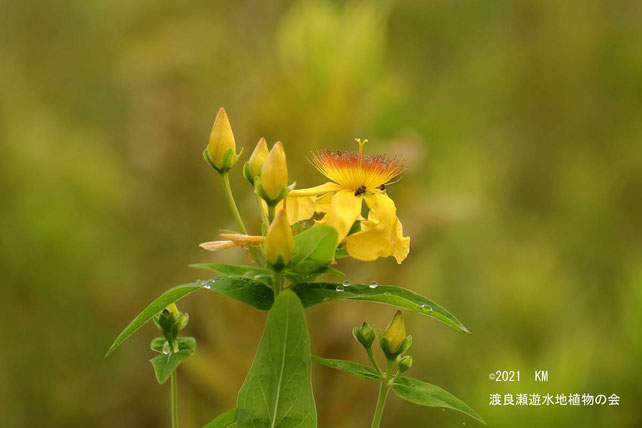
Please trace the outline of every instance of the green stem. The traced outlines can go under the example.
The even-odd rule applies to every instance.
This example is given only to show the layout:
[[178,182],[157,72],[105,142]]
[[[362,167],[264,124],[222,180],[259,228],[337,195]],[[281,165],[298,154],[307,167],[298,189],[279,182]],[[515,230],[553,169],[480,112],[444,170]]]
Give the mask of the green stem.
[[255,192],[255,195],[259,210],[261,218],[264,228],[263,234],[265,235],[266,234],[270,224],[266,211],[264,209],[262,201],[263,201],[261,197]]
[[273,221],[275,216],[275,205],[269,204],[268,205],[268,217],[269,223],[270,225]]
[[171,408],[172,424],[172,428],[178,428],[178,406],[177,402],[178,398],[177,384],[177,380],[176,369],[171,375]]
[[383,373],[373,354],[372,347],[368,347],[366,351],[374,367],[378,372],[381,375],[383,375]]
[[[240,214],[236,204],[234,198],[231,188],[229,178],[229,171],[225,171],[220,174],[222,178],[225,196],[231,211],[236,222],[242,233],[247,235],[247,230],[243,222]],[[263,265],[256,249],[250,244],[248,244],[248,249],[252,258],[257,265],[261,266]]]
[[379,428],[380,425],[385,404],[389,390],[389,382],[394,362],[394,360],[388,360],[385,375],[383,380],[381,381],[379,394],[374,416],[372,423],[371,428]]
[[247,235],[247,230],[243,222],[234,199],[231,189],[229,178],[229,172],[225,170],[221,175],[223,181],[223,185],[226,199],[231,210],[234,218],[242,233]]
[[274,287],[273,285],[274,294],[275,298],[279,295],[282,290],[283,282],[283,277],[282,273],[274,271]]

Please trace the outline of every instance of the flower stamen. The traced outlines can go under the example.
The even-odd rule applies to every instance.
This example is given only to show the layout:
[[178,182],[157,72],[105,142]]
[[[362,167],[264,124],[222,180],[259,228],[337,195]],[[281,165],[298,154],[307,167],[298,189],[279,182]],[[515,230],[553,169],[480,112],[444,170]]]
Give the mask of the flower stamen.
[[359,152],[340,150],[333,152],[326,149],[312,151],[309,159],[310,163],[320,172],[332,181],[349,190],[358,191],[363,185],[366,191],[374,190],[383,184],[387,184],[404,170],[403,160],[396,158],[391,158],[381,154],[363,156],[363,145],[368,141],[357,139],[359,146]]

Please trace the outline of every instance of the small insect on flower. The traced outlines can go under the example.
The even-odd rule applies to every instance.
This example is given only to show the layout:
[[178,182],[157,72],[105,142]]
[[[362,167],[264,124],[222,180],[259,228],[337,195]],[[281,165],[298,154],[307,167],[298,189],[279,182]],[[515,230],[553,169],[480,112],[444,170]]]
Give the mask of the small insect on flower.
[[[409,251],[410,237],[403,237],[403,228],[396,214],[396,206],[386,193],[386,188],[404,169],[403,161],[398,158],[391,158],[384,154],[363,155],[363,147],[368,140],[357,140],[359,152],[340,150],[334,153],[326,149],[313,151],[309,160],[314,167],[331,181],[312,188],[291,190],[288,196],[292,198],[304,198],[315,197],[313,210],[326,214],[318,223],[330,225],[338,231],[339,239],[338,243],[345,243],[348,254],[353,258],[364,261],[371,261],[381,257],[394,256],[399,264],[406,258]],[[352,234],[348,235],[354,223],[360,218],[363,201],[369,208],[368,219],[361,222],[360,230]]]

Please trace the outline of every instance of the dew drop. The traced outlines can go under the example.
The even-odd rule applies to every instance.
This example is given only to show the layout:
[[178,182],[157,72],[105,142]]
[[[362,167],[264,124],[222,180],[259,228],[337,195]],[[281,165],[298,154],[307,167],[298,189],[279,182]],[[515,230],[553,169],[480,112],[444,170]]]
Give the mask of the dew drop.
[[162,349],[162,353],[166,355],[170,353],[169,348],[169,343],[166,341],[165,341]]
[[430,308],[430,306],[426,304],[422,304],[421,307],[424,309],[428,309],[426,310],[431,311],[433,310],[431,306]]
[[330,300],[329,297],[324,297],[323,300],[325,302]]
[[386,296],[390,296],[392,294],[389,292],[384,292],[385,297]]
[[338,292],[342,292],[344,291],[344,287],[343,285],[339,285],[336,287],[336,291]]
[[378,287],[378,285],[376,281],[371,281],[369,284],[369,288],[374,289]]
[[208,283],[207,282],[204,286],[204,288],[209,289],[211,289],[211,285]]
[[345,281],[341,284],[345,287],[349,287],[350,286],[350,282],[346,280],[347,281]]

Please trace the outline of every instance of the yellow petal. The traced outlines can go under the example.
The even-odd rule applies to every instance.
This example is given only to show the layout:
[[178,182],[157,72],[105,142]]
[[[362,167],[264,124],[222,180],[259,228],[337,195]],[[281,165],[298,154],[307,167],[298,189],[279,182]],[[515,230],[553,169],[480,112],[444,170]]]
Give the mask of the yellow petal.
[[302,189],[294,189],[289,191],[288,195],[292,197],[313,196],[323,195],[331,192],[335,192],[342,189],[341,186],[333,182],[328,182],[321,185],[310,188]]
[[393,252],[392,254],[395,258],[399,265],[407,256],[409,252],[410,248],[410,237],[403,237],[403,228],[401,223],[397,217],[395,229],[392,242]]
[[394,256],[399,264],[405,259],[409,251],[409,237],[403,237],[402,225],[396,216],[396,208],[394,202],[385,193],[377,192],[368,195],[364,198],[370,210],[368,220],[361,222],[361,231],[348,236],[345,240],[348,253],[353,258],[364,261],[372,261],[380,257]]
[[[315,202],[313,197],[292,197],[288,195],[286,198],[285,207],[289,223],[294,224],[300,221],[306,220],[312,217],[315,211]],[[277,204],[276,210],[283,209],[283,200]]]
[[332,198],[334,195],[334,193],[330,193],[325,195],[324,195],[317,198],[314,202],[315,208],[313,209],[317,212],[322,213],[327,213],[331,205]]
[[164,309],[166,309],[170,312],[175,315],[178,315],[179,313],[178,309],[175,303],[173,303],[171,304]]
[[358,219],[361,214],[362,202],[362,195],[355,196],[354,191],[348,190],[340,190],[333,195],[327,214],[317,223],[330,225],[336,229],[338,233],[338,242],[341,242],[346,236],[354,222]]

